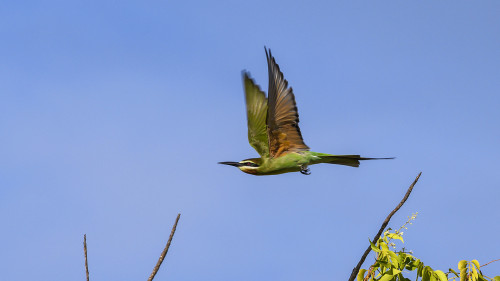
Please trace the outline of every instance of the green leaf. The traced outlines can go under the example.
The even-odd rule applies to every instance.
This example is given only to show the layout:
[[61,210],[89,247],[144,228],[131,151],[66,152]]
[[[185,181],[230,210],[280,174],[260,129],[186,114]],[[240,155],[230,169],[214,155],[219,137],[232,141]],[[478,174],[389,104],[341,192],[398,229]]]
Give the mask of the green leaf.
[[369,238],[369,240],[370,244],[373,251],[378,253],[382,251],[374,244],[373,243]]
[[388,251],[388,253],[391,258],[391,263],[395,268],[399,268],[398,256],[393,252],[392,251]]
[[415,261],[418,262],[416,265],[418,269],[417,272],[417,276],[423,276],[423,263],[420,262],[420,260]]
[[413,271],[419,267],[412,265],[414,264],[406,264],[404,268],[408,270]]
[[358,273],[357,277],[357,281],[363,281],[364,279],[364,275],[367,270],[365,269],[361,269]]
[[470,262],[474,264],[475,267],[476,265],[477,270],[479,273],[479,275],[482,275],[481,270],[481,266],[477,260],[473,260]]
[[478,278],[478,274],[477,270],[473,265],[472,268],[472,280],[477,280]]
[[388,281],[393,280],[394,276],[394,275],[389,274],[385,274],[377,281]]
[[380,245],[381,250],[385,252],[388,251],[390,251],[388,246],[385,242],[381,242]]
[[432,268],[428,267],[430,266],[425,266],[422,271],[422,281],[430,281],[432,273]]
[[404,266],[408,263],[409,263],[409,261],[408,257],[405,256],[404,253],[398,253],[398,262]]
[[394,233],[390,233],[385,236],[389,237],[391,239],[395,239],[399,240],[404,243],[402,236],[399,235]]
[[378,262],[383,269],[383,267],[390,268],[391,268],[391,264],[389,262],[380,260]]
[[460,271],[460,281],[465,281],[467,278],[467,268],[462,268]]
[[392,269],[392,275],[396,275],[402,272],[401,270],[396,269]]
[[412,271],[418,268],[418,262],[412,257],[407,255],[399,254],[400,260],[399,259],[400,266],[401,268],[405,268]]
[[448,280],[446,276],[443,271],[437,270],[435,271],[434,272],[434,273],[439,281],[446,281]]
[[495,281],[500,281],[500,276],[496,276],[492,279]]
[[449,270],[450,272],[455,274],[457,278],[458,276],[459,278],[459,274],[451,268],[449,268]]
[[467,267],[467,261],[463,260],[461,260],[461,262],[460,260],[458,264],[458,268],[461,272],[462,270],[463,269]]

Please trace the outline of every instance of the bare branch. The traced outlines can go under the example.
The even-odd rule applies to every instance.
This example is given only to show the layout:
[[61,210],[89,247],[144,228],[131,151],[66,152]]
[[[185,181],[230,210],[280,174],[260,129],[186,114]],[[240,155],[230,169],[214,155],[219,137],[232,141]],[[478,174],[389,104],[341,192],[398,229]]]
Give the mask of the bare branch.
[[[387,226],[390,220],[395,213],[401,208],[408,198],[412,191],[420,176],[421,176],[421,172],[420,172],[412,184],[411,184],[402,200],[401,201],[392,212],[388,215],[383,223],[380,228],[378,232],[372,241],[375,243],[380,237],[382,233]],[[356,277],[361,267],[371,250],[371,246],[370,245],[364,253],[357,265],[352,271],[350,278],[347,280],[352,281],[356,278]]]
[[500,261],[500,259],[495,259],[497,260],[493,260],[487,263],[480,266],[481,267],[483,267],[497,261]]
[[84,250],[85,262],[86,276],[86,280],[89,281],[89,272],[88,267],[87,252],[86,235],[85,233],[84,236]]
[[161,265],[167,253],[176,230],[177,224],[180,218],[180,213],[179,213],[173,226],[167,243],[162,253],[161,254],[157,263],[153,270],[153,271],[148,279],[148,281],[152,281],[153,280]]

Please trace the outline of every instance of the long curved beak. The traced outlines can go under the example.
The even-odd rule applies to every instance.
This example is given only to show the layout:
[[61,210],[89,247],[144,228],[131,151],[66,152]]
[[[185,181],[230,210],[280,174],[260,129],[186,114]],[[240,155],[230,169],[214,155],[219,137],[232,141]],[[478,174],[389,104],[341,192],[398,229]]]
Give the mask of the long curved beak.
[[241,163],[237,162],[232,162],[228,161],[230,162],[218,162],[218,164],[230,165],[231,166],[237,167],[241,166]]

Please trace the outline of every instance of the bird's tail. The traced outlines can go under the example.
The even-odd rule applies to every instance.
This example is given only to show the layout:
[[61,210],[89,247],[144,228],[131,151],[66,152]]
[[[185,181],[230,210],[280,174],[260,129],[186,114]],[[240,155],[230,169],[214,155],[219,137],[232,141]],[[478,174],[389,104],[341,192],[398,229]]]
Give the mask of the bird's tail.
[[325,163],[343,165],[354,167],[359,167],[360,162],[358,161],[363,160],[373,160],[390,159],[394,159],[394,157],[386,158],[370,158],[360,157],[360,155],[330,155],[326,156],[321,156],[321,161],[320,159],[319,163]]

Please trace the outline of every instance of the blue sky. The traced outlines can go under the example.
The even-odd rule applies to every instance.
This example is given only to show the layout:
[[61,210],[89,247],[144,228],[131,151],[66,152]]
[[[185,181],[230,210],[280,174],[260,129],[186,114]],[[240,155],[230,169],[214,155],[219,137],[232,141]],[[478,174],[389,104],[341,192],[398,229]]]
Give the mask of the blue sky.
[[[460,259],[478,259],[482,264],[500,257],[499,219],[500,97],[500,1],[315,1],[21,1],[0,4],[0,219],[2,223],[0,267],[4,280],[84,280],[82,236],[87,234],[91,280],[146,280],[164,246],[177,213],[182,214],[172,246],[156,280],[345,280],[382,222],[420,171],[424,173],[405,206],[393,218],[389,226],[399,228],[413,212],[420,212],[416,221],[405,233],[405,247],[436,270],[455,267]],[[270,47],[296,95],[304,141],[314,151],[337,154],[359,154],[369,157],[396,156],[397,160],[364,162],[359,169],[330,165],[312,165],[310,177],[297,173],[264,177],[250,176],[230,167],[215,164],[219,161],[237,161],[258,155],[247,142],[241,70],[248,70],[260,85],[267,90],[267,73],[264,46]],[[500,262],[484,268],[485,275],[500,275]]]

